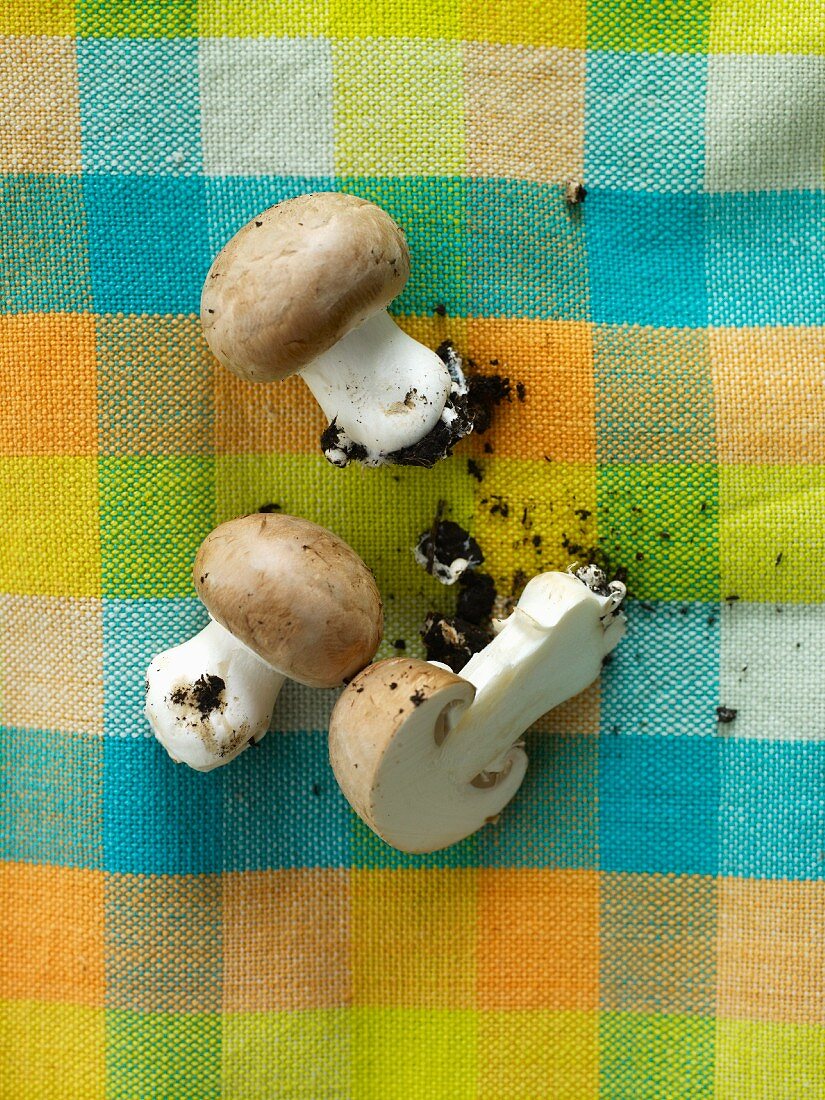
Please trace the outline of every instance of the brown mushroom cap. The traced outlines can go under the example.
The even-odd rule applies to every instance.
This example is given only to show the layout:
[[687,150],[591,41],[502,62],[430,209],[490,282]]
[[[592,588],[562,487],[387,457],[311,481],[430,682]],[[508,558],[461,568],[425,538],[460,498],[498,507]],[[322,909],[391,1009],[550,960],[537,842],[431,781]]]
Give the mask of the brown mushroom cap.
[[300,683],[314,687],[333,687],[352,677],[371,661],[380,641],[383,625],[382,604],[374,578],[360,557],[342,540],[329,531],[306,520],[285,514],[257,513],[226,522],[211,532],[202,543],[195,558],[193,573],[196,591],[214,619],[276,670]]
[[219,361],[239,376],[252,381],[278,381],[306,366],[369,317],[385,307],[401,292],[409,276],[409,254],[403,232],[382,209],[362,199],[341,193],[315,193],[284,201],[252,219],[228,243],[214,260],[205,282],[201,302],[201,318],[207,342]]

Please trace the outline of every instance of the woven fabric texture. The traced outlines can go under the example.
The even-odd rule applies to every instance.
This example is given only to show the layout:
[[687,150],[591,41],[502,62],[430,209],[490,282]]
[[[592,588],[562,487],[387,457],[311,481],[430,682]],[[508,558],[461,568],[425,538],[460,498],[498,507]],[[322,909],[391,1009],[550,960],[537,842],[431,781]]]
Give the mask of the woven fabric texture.
[[[825,8],[822,0],[271,0],[5,0],[0,11],[0,855],[0,1097],[9,1100],[797,1100],[825,1096],[825,328]],[[334,529],[371,565],[387,603],[382,655],[423,653],[417,631],[428,609],[454,613],[456,593],[422,573],[410,551],[440,504],[479,539],[500,594],[599,550],[629,575],[629,632],[596,687],[545,718],[529,736],[530,773],[499,824],[436,856],[404,857],[384,846],[351,813],[328,768],[325,728],[335,694],[286,686],[264,744],[208,776],[172,764],[142,718],[143,674],[151,656],[206,624],[189,575],[195,547],[216,523],[271,503]],[[346,191],[377,201],[407,229],[414,274],[392,309],[401,325],[431,347],[450,337],[467,359],[524,387],[498,409],[492,429],[433,469],[332,469],[318,450],[323,415],[299,380],[257,388],[234,379],[211,360],[196,315],[210,258],[245,220],[279,199],[320,188]],[[584,181],[586,201],[567,206],[565,181]],[[738,713],[720,725],[718,705]]]

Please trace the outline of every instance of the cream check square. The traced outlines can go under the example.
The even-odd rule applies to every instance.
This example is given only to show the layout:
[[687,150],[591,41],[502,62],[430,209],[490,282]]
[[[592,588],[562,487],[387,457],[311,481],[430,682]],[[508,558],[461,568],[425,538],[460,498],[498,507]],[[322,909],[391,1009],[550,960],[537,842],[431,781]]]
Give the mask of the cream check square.
[[333,170],[332,67],[330,44],[324,39],[218,39],[203,41],[200,50],[201,125],[204,167],[208,175],[307,176],[330,174]]

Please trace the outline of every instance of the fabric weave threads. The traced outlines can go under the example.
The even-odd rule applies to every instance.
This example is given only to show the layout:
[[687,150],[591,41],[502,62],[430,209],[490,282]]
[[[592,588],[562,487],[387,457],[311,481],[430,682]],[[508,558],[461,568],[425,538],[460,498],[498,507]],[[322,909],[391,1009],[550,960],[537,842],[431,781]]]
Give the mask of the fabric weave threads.
[[[821,673],[825,579],[823,162],[824,0],[697,0],[468,3],[463,0],[254,0],[8,0],[0,14],[0,762],[0,1098],[11,1100],[799,1100],[824,1093],[825,703]],[[214,524],[270,503],[332,528],[365,557],[385,597],[386,633],[379,655],[422,654],[417,631],[428,609],[452,613],[456,595],[422,573],[410,551],[442,500],[479,541],[500,594],[517,592],[525,577],[603,552],[629,575],[629,632],[593,689],[536,723],[525,785],[497,825],[442,853],[412,858],[388,849],[349,812],[327,764],[325,727],[335,694],[285,686],[270,736],[225,769],[203,776],[171,764],[142,717],[143,674],[152,654],[190,636],[207,621],[189,578],[194,549]],[[197,316],[201,284],[214,252],[254,213],[286,197],[331,188],[379,202],[407,230],[414,273],[392,310],[401,326],[432,347],[449,337],[478,368],[522,384],[485,436],[468,439],[435,470],[330,468],[317,448],[324,417],[299,380],[257,389],[228,375],[209,356]],[[579,207],[564,200],[569,180],[588,189]],[[737,710],[732,723],[717,723],[718,705]]]

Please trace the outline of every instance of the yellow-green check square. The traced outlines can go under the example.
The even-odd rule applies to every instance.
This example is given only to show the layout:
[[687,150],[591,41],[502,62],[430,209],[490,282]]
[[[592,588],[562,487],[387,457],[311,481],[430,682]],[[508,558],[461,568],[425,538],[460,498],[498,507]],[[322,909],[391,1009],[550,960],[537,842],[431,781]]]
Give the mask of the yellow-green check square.
[[351,1009],[313,1009],[297,1012],[223,1013],[221,1034],[221,1096],[227,1100],[348,1100],[352,1095],[348,1071]]
[[825,473],[820,465],[776,466],[735,465],[719,467],[719,519],[720,555],[723,595],[738,595],[742,600],[762,601],[819,602],[825,589],[825,555],[823,551],[823,533],[825,529]]
[[[107,1030],[105,1048],[107,1075],[107,1097],[140,1100],[217,1099],[221,1094],[221,1016],[217,1013],[136,1012],[109,1008],[106,1013]],[[154,960],[148,958],[144,963],[148,977]]]
[[161,3],[134,2],[134,0],[77,0],[77,24],[78,34],[85,37],[106,38],[166,38],[193,37],[197,32],[197,0],[165,0]]
[[590,49],[630,51],[640,53],[670,52],[691,53],[707,52],[711,0],[691,0],[690,4],[682,0],[589,0],[587,15],[587,44]]
[[66,1100],[70,1097],[86,1100],[105,1100],[106,1051],[105,1010],[73,1004],[41,1003],[30,1001],[0,1001],[0,1048],[4,1052],[0,1062],[0,1096],[20,1100],[25,1097],[40,1100]]
[[352,1090],[348,1095],[364,1100],[432,1100],[436,1098],[455,1100],[475,1100],[478,1095],[476,1082],[478,1058],[477,1013],[466,1010],[382,1009],[352,1008],[351,1064]]
[[627,574],[629,593],[640,599],[715,600],[719,598],[719,515],[717,467],[712,463],[621,463],[600,465],[598,469],[598,496],[599,542],[615,566],[621,566]]
[[772,1023],[750,1020],[719,1019],[716,1023],[714,1100],[793,1100],[820,1095],[825,1074],[825,1050],[822,1027]]
[[329,0],[329,31],[332,36],[340,38],[377,38],[414,37],[432,39],[457,39],[462,37],[462,5],[456,0],[397,0],[392,4],[372,0],[362,3],[354,3],[350,0]]
[[70,36],[75,33],[75,0],[5,0],[0,7],[0,34]]
[[408,638],[416,633],[430,606],[446,611],[438,605],[444,597],[445,588],[414,562],[413,549],[419,535],[430,527],[441,499],[450,502],[446,516],[466,526],[473,521],[473,484],[463,463],[442,462],[431,470],[409,467],[367,469],[355,464],[342,471],[331,467],[322,455],[270,455],[217,456],[216,465],[217,522],[257,511],[264,504],[278,504],[283,511],[329,528],[348,543],[373,570],[391,622],[386,635],[399,630]]
[[201,37],[321,36],[327,34],[329,0],[246,0],[243,4],[236,0],[197,0],[198,28]]
[[710,54],[825,54],[825,0],[715,0],[711,7],[709,49]]
[[336,172],[340,175],[412,176],[447,176],[463,174],[465,165],[465,143],[462,84],[462,46],[459,42],[423,41],[409,37],[365,41],[351,40],[333,42],[335,145]]
[[206,456],[100,457],[101,541],[103,552],[103,591],[106,596],[122,598],[154,598],[192,595],[192,565],[198,546],[214,525],[214,476],[213,459]]
[[4,457],[0,463],[0,509],[4,522],[3,540],[0,544],[0,590],[15,595],[96,596],[101,595],[101,562],[99,532],[97,459],[93,456],[52,456]]

